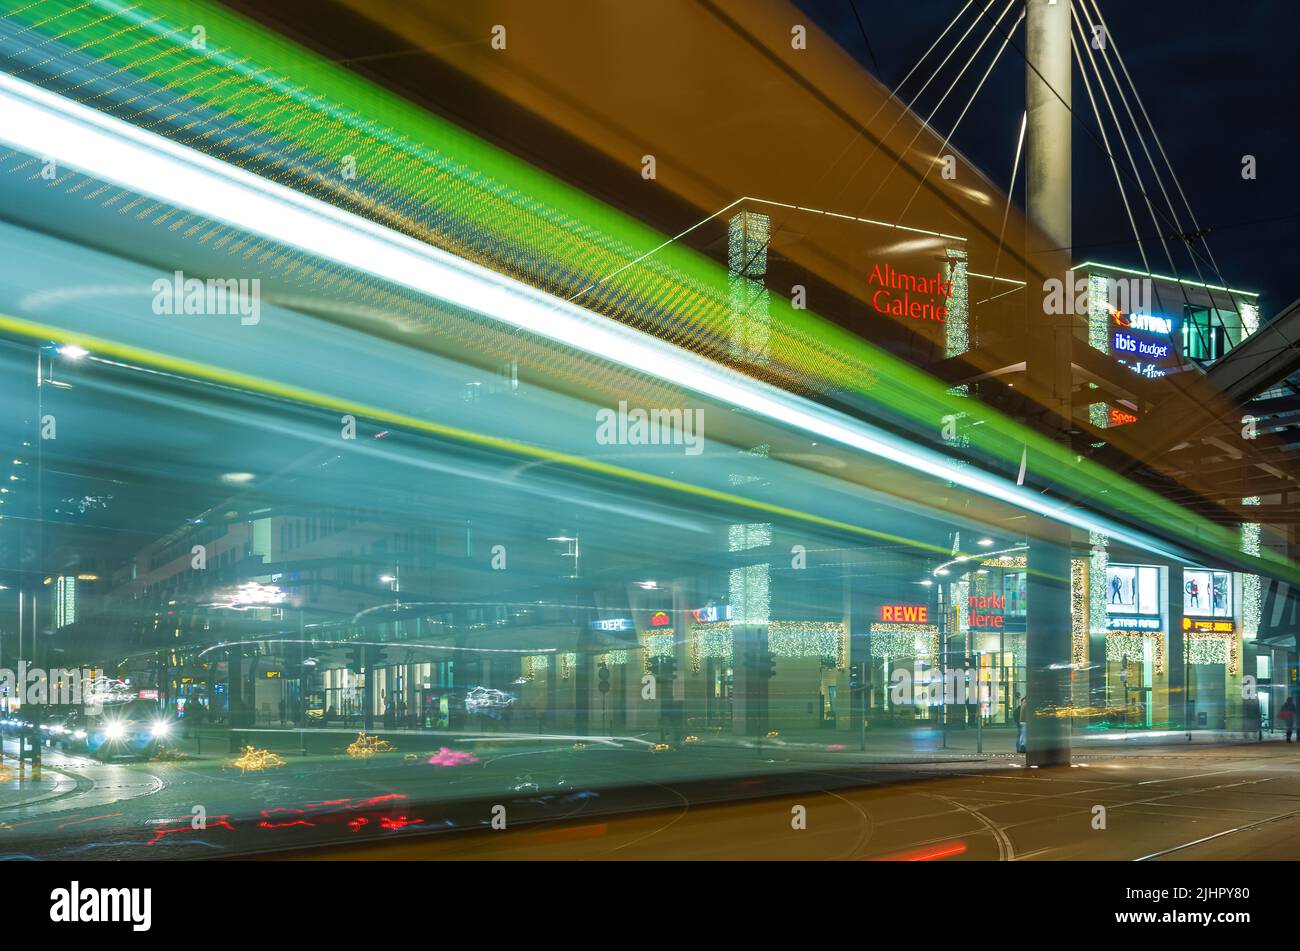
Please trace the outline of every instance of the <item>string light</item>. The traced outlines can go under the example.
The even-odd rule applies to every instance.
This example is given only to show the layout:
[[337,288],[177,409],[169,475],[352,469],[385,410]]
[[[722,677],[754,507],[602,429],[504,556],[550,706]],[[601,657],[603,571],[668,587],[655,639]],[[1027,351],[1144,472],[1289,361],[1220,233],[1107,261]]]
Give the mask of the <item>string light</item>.
[[881,623],[873,623],[870,628],[871,636],[871,657],[923,657],[934,656],[933,642],[939,635],[938,627],[933,625],[912,625]]
[[1154,674],[1160,675],[1165,672],[1164,631],[1141,632],[1125,631],[1111,631],[1106,633],[1106,660],[1110,663],[1121,663],[1125,661],[1144,660],[1146,655],[1144,642],[1151,641]]
[[1071,624],[1072,646],[1071,658],[1073,663],[1084,663],[1087,658],[1089,620],[1088,587],[1088,561],[1082,558],[1071,558]]
[[[1245,638],[1253,638],[1257,636],[1261,618],[1262,601],[1261,580],[1258,574],[1243,574],[1242,579],[1242,620],[1241,635]],[[1261,549],[1261,527],[1259,523],[1249,522],[1241,524],[1241,549],[1243,553],[1259,557]],[[1256,506],[1261,504],[1260,496],[1242,498],[1242,504],[1248,506]]]
[[842,642],[844,638],[844,625],[838,622],[788,621],[773,621],[768,626],[768,650],[778,658],[836,657],[837,663],[842,653]]
[[231,765],[237,767],[244,773],[252,771],[260,771],[285,765],[285,761],[276,754],[268,750],[255,748],[250,745],[243,748],[243,753],[232,761]]
[[368,735],[363,732],[359,732],[356,739],[346,748],[348,755],[355,758],[367,758],[379,753],[393,752],[395,748],[386,740],[374,735]]
[[1187,659],[1188,664],[1223,664],[1227,666],[1229,673],[1236,675],[1238,669],[1237,660],[1237,639],[1235,633],[1200,632],[1184,631]]
[[967,253],[963,250],[950,248],[946,250],[948,261],[945,266],[952,293],[947,303],[945,328],[946,336],[945,354],[948,358],[964,354],[969,348],[968,308]]

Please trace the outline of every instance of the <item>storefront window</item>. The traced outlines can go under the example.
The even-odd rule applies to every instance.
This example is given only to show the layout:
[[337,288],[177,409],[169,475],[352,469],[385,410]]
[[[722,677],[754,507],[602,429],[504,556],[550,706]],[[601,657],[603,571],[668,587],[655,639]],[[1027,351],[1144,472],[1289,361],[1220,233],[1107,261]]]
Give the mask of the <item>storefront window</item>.
[[1108,613],[1156,615],[1160,613],[1159,582],[1159,568],[1152,566],[1110,565],[1107,569],[1106,596]]
[[1196,570],[1185,570],[1183,586],[1184,594],[1184,614],[1194,616],[1232,617],[1232,575],[1227,572]]

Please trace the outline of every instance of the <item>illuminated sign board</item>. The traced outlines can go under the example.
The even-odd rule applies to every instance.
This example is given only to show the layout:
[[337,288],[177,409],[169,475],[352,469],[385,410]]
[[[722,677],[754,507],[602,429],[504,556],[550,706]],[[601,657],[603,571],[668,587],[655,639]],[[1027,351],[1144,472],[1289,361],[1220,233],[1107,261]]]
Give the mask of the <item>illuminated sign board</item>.
[[732,611],[730,606],[721,606],[713,605],[705,608],[694,609],[691,613],[695,621],[702,624],[713,623],[721,621],[730,621],[732,617]]
[[1108,407],[1108,427],[1115,427],[1130,424],[1137,421],[1138,417],[1133,413],[1113,407]]
[[592,621],[590,625],[592,629],[603,631],[626,631],[634,629],[634,623],[632,619],[628,618],[617,618],[611,619]]
[[663,611],[657,611],[652,614],[650,618],[650,623],[652,627],[662,627],[667,626],[671,623],[671,619],[668,613]]
[[1159,617],[1127,616],[1120,615],[1107,617],[1106,625],[1109,630],[1160,630],[1161,623]]
[[1193,619],[1184,617],[1182,624],[1184,630],[1205,633],[1235,633],[1235,623],[1230,620],[1205,620]]
[[1167,335],[1173,333],[1173,322],[1172,318],[1146,314],[1130,315],[1117,311],[1112,313],[1112,319],[1116,326],[1132,330]]
[[880,620],[883,622],[924,624],[929,622],[927,606],[909,605],[881,605],[880,610]]
[[[1001,612],[1005,609],[1005,595],[984,595],[982,596],[969,596],[968,601],[970,626],[974,628],[1004,628],[1004,616]],[[976,613],[977,610],[983,612],[996,611],[1000,613]]]
[[1166,342],[1149,341],[1123,331],[1115,331],[1112,335],[1112,348],[1116,353],[1133,355],[1153,360],[1168,358],[1171,353],[1171,345]]
[[947,310],[946,303],[936,303],[935,297],[945,301],[954,296],[953,281],[944,279],[942,272],[936,272],[934,276],[923,276],[897,271],[887,263],[873,265],[867,284],[877,286],[870,299],[872,308],[879,313],[897,317],[908,317],[912,319],[946,322]]
[[157,700],[160,692],[156,689],[143,689],[138,692],[138,699],[143,700]]

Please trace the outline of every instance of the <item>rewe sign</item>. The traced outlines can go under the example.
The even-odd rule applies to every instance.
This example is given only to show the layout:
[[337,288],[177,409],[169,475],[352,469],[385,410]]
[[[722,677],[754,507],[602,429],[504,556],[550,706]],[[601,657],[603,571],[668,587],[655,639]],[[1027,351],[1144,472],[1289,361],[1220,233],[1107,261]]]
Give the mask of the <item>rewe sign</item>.
[[882,622],[907,623],[928,623],[928,607],[913,605],[882,605],[880,611],[880,617]]

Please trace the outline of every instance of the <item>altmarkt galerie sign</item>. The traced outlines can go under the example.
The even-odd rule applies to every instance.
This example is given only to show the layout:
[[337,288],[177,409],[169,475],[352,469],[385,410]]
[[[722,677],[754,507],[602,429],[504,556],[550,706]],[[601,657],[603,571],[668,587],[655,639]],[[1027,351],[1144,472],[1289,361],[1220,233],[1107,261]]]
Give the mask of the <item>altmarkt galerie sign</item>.
[[886,263],[873,265],[868,280],[868,285],[874,289],[870,298],[873,309],[879,313],[896,317],[947,322],[947,301],[954,296],[953,281],[945,278],[941,270],[931,276],[900,271]]

